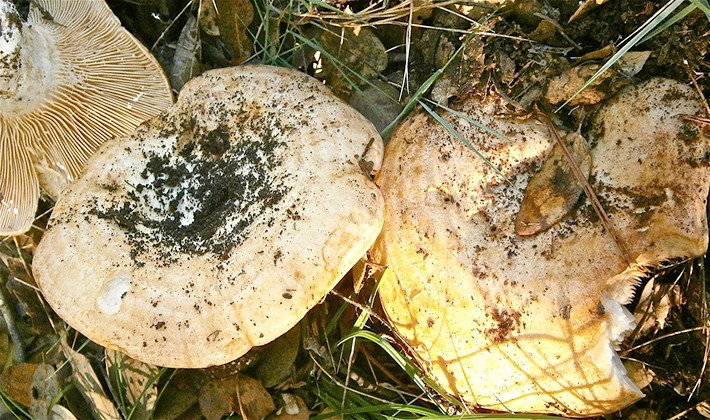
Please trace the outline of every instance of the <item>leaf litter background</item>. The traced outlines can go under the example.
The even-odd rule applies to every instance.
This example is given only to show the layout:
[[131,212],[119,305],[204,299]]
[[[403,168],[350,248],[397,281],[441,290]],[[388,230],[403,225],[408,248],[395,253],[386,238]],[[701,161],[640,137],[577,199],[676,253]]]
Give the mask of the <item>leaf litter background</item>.
[[[537,108],[550,113],[573,92],[558,89],[555,81],[561,74],[582,84],[615,52],[621,42],[666,3],[634,0],[526,1],[501,9],[461,1],[397,2],[278,0],[109,0],[109,4],[129,31],[147,45],[165,68],[176,94],[186,81],[208,69],[257,62],[297,68],[320,79],[372,121],[386,138],[398,120],[424,96],[444,104],[477,90],[493,89],[504,94],[521,110]],[[311,416],[341,418],[409,417],[462,413],[461,407],[422,384],[412,354],[388,326],[374,297],[377,267],[357,267],[309,316],[280,339],[228,365],[202,370],[177,370],[149,366],[93,344],[65,325],[42,300],[31,275],[31,260],[52,206],[45,201],[32,230],[25,235],[0,240],[0,302],[5,320],[0,331],[0,418],[109,418],[214,419],[225,417],[303,419]],[[656,273],[642,288],[632,305],[640,325],[624,344],[622,354],[633,375],[650,383],[645,400],[608,418],[656,419],[665,418],[710,418],[710,375],[707,368],[710,338],[709,291],[705,257]],[[633,50],[638,52],[608,71],[557,116],[570,125],[584,108],[579,105],[596,103],[629,83],[658,75],[690,82],[707,98],[710,93],[708,53],[710,26],[708,17],[698,9]],[[354,331],[370,340],[345,337]],[[27,11],[27,0],[17,6]]]

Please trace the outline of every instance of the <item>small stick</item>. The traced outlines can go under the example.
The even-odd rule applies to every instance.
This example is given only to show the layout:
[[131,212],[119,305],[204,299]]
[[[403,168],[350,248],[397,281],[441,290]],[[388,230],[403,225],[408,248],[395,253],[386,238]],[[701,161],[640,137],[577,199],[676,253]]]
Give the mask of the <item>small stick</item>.
[[559,143],[572,170],[575,176],[582,186],[594,209],[601,221],[605,229],[612,237],[621,252],[628,266],[632,265],[633,261],[624,243],[618,237],[603,207],[597,197],[591,186],[575,161],[565,143],[561,138],[557,130],[549,116],[539,111],[538,116],[542,116],[558,144]]

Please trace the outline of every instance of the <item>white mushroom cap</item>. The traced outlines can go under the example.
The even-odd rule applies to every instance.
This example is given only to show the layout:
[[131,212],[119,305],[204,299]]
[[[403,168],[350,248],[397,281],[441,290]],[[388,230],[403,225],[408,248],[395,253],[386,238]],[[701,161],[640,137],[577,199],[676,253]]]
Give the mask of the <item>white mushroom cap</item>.
[[158,63],[143,46],[124,29],[103,0],[78,1],[72,0],[33,0],[27,22],[22,22],[9,0],[0,0],[0,142],[0,236],[25,232],[31,226],[37,207],[40,186],[55,200],[68,183],[78,176],[89,156],[107,139],[127,134],[145,120],[156,115],[171,104],[172,96],[169,85]]
[[630,268],[612,237],[604,230],[588,200],[548,230],[529,236],[516,235],[515,222],[528,180],[553,147],[547,129],[536,122],[502,118],[501,99],[468,99],[459,108],[471,118],[508,135],[511,142],[495,137],[450,114],[445,118],[514,184],[509,185],[475,154],[424,113],[415,114],[394,133],[377,180],[387,201],[384,229],[373,249],[373,260],[388,266],[379,289],[381,302],[392,323],[424,361],[426,369],[444,388],[472,405],[511,412],[547,412],[571,416],[593,416],[615,411],[642,397],[641,391],[630,381],[614,348],[635,323],[623,304],[628,303],[639,277],[665,260],[702,255],[707,247],[706,200],[710,178],[707,153],[708,142],[697,128],[680,117],[701,113],[701,104],[692,89],[672,80],[653,80],[624,91],[599,111],[593,122],[590,181],[633,260]]
[[369,175],[381,165],[383,144],[372,124],[332,94],[324,85],[300,72],[266,66],[247,66],[210,71],[186,84],[174,106],[127,137],[107,142],[90,161],[82,177],[70,186],[56,204],[50,225],[35,253],[32,269],[47,301],[64,320],[97,343],[120,350],[139,360],[168,367],[203,367],[232,361],[254,346],[266,344],[288,330],[319,302],[374,242],[383,221],[383,198]]

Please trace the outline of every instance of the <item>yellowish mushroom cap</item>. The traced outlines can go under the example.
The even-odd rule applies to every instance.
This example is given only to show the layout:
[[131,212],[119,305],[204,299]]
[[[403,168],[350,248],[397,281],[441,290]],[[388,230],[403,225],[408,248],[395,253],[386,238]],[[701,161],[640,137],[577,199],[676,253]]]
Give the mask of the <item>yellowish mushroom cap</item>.
[[597,112],[587,137],[591,145],[591,184],[605,208],[614,230],[633,258],[629,267],[619,247],[602,225],[587,199],[555,225],[530,237],[516,234],[515,223],[529,179],[547,158],[554,145],[546,127],[536,122],[505,117],[501,98],[467,99],[458,109],[473,119],[507,135],[509,140],[498,138],[449,113],[445,118],[510,180],[511,186],[473,152],[424,112],[412,116],[393,134],[378,181],[387,202],[384,228],[373,249],[374,261],[388,266],[379,289],[382,305],[393,325],[423,360],[424,368],[450,393],[472,405],[501,411],[551,413],[578,417],[602,415],[623,408],[644,395],[629,378],[615,350],[625,334],[634,327],[634,319],[622,304],[628,303],[639,278],[663,262],[702,255],[707,249],[706,200],[710,178],[707,153],[708,141],[693,124],[681,116],[699,114],[703,107],[692,89],[675,81],[655,79],[624,91]]
[[48,303],[65,321],[92,340],[146,362],[168,367],[202,367],[225,363],[284,334],[318,303],[373,243],[382,226],[384,202],[369,173],[380,168],[384,144],[372,124],[332,94],[324,85],[300,72],[266,66],[247,66],[209,71],[185,85],[176,104],[165,113],[144,124],[130,136],[106,142],[90,161],[81,177],[69,186],[56,205],[49,226],[33,258],[34,275]]
[[126,134],[170,105],[172,101],[170,87],[159,65],[143,45],[126,31],[103,0],[33,0],[27,22],[22,22],[9,0],[1,0],[0,5],[0,21],[8,22],[0,39],[0,235],[18,234],[28,230],[36,213],[40,186],[54,199],[81,171],[88,158],[104,140]]

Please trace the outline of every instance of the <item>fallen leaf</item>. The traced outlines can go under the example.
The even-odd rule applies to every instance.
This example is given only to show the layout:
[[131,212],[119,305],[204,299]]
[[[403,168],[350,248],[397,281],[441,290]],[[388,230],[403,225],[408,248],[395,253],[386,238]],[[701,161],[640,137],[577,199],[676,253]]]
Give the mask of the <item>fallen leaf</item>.
[[32,383],[30,395],[30,401],[29,410],[32,417],[37,419],[46,418],[49,414],[54,401],[58,398],[62,391],[62,387],[57,376],[54,368],[50,365],[43,363],[37,366],[32,376]]
[[63,406],[57,404],[52,407],[50,411],[51,417],[52,420],[76,420],[76,418],[72,412],[68,409]]
[[[584,191],[574,174],[561,146],[556,143],[540,169],[530,180],[526,188],[523,200],[515,221],[516,233],[523,236],[533,235],[549,228],[566,216],[573,208]],[[578,133],[573,133],[565,136],[564,140],[581,171],[587,178],[591,172],[591,158],[589,146],[584,138]]]
[[61,348],[73,370],[72,379],[75,385],[86,401],[94,417],[98,419],[115,419],[120,418],[119,412],[105,393],[101,386],[100,382],[89,361],[85,356],[80,353],[73,350],[67,343],[66,336],[61,336]]
[[[471,39],[463,48],[463,49],[446,68],[443,74],[434,84],[431,94],[431,98],[436,102],[443,105],[448,105],[449,98],[456,97],[462,97],[476,89],[481,80],[486,80],[480,77],[486,69],[484,45],[482,39]],[[437,68],[443,68],[447,62],[457,49],[452,45],[449,47],[443,47],[447,44],[442,42],[437,49],[437,56],[441,55],[437,60]],[[446,38],[442,36],[442,41]],[[445,53],[442,53],[442,47]]]
[[199,405],[203,415],[208,419],[219,419],[228,414],[235,412],[247,419],[259,419],[264,417],[276,408],[270,395],[258,380],[242,375],[233,375],[235,376],[219,379],[211,379],[200,388]]
[[12,400],[20,404],[25,407],[29,407],[32,401],[32,393],[33,375],[39,365],[32,363],[19,363],[4,370],[0,379],[0,387],[5,395],[6,395]]
[[599,6],[607,2],[609,0],[582,0],[579,5],[577,9],[569,19],[568,22],[569,24],[583,15],[595,9]]
[[185,83],[194,77],[200,74],[201,61],[200,63],[201,50],[198,21],[194,16],[190,15],[179,36],[172,63],[170,74],[170,79],[173,89],[179,91]]
[[335,89],[349,91],[353,84],[362,84],[363,80],[375,78],[387,67],[388,59],[384,45],[370,28],[360,28],[357,32],[350,28],[325,27],[318,39],[325,52],[322,56],[322,73],[315,76],[323,78]]
[[141,362],[128,356],[121,352],[107,348],[105,361],[110,383],[114,394],[124,395],[135,418],[148,418],[155,408],[158,394],[156,379],[160,371],[159,367]]
[[197,406],[198,401],[199,387],[208,380],[203,370],[177,370],[169,379],[165,388],[161,390],[160,395],[153,414],[153,418],[157,420],[171,420],[179,418],[186,419],[196,417],[187,415],[193,408]]
[[220,31],[217,23],[218,15],[214,0],[200,0],[198,16],[200,30],[201,29],[207,35],[216,37],[220,36]]
[[0,331],[0,369],[6,366],[9,357],[11,352],[10,340],[8,335],[5,331]]
[[230,48],[232,55],[232,64],[237,65],[241,64],[247,60],[253,53],[253,41],[249,35],[248,28],[254,18],[254,8],[251,1],[247,0],[215,0],[216,10],[216,21],[222,40]]
[[385,82],[378,80],[372,80],[371,83],[364,87],[362,90],[353,92],[348,103],[374,124],[378,131],[384,130],[399,114],[403,110],[403,105],[397,101],[399,94],[399,90],[393,86]]

